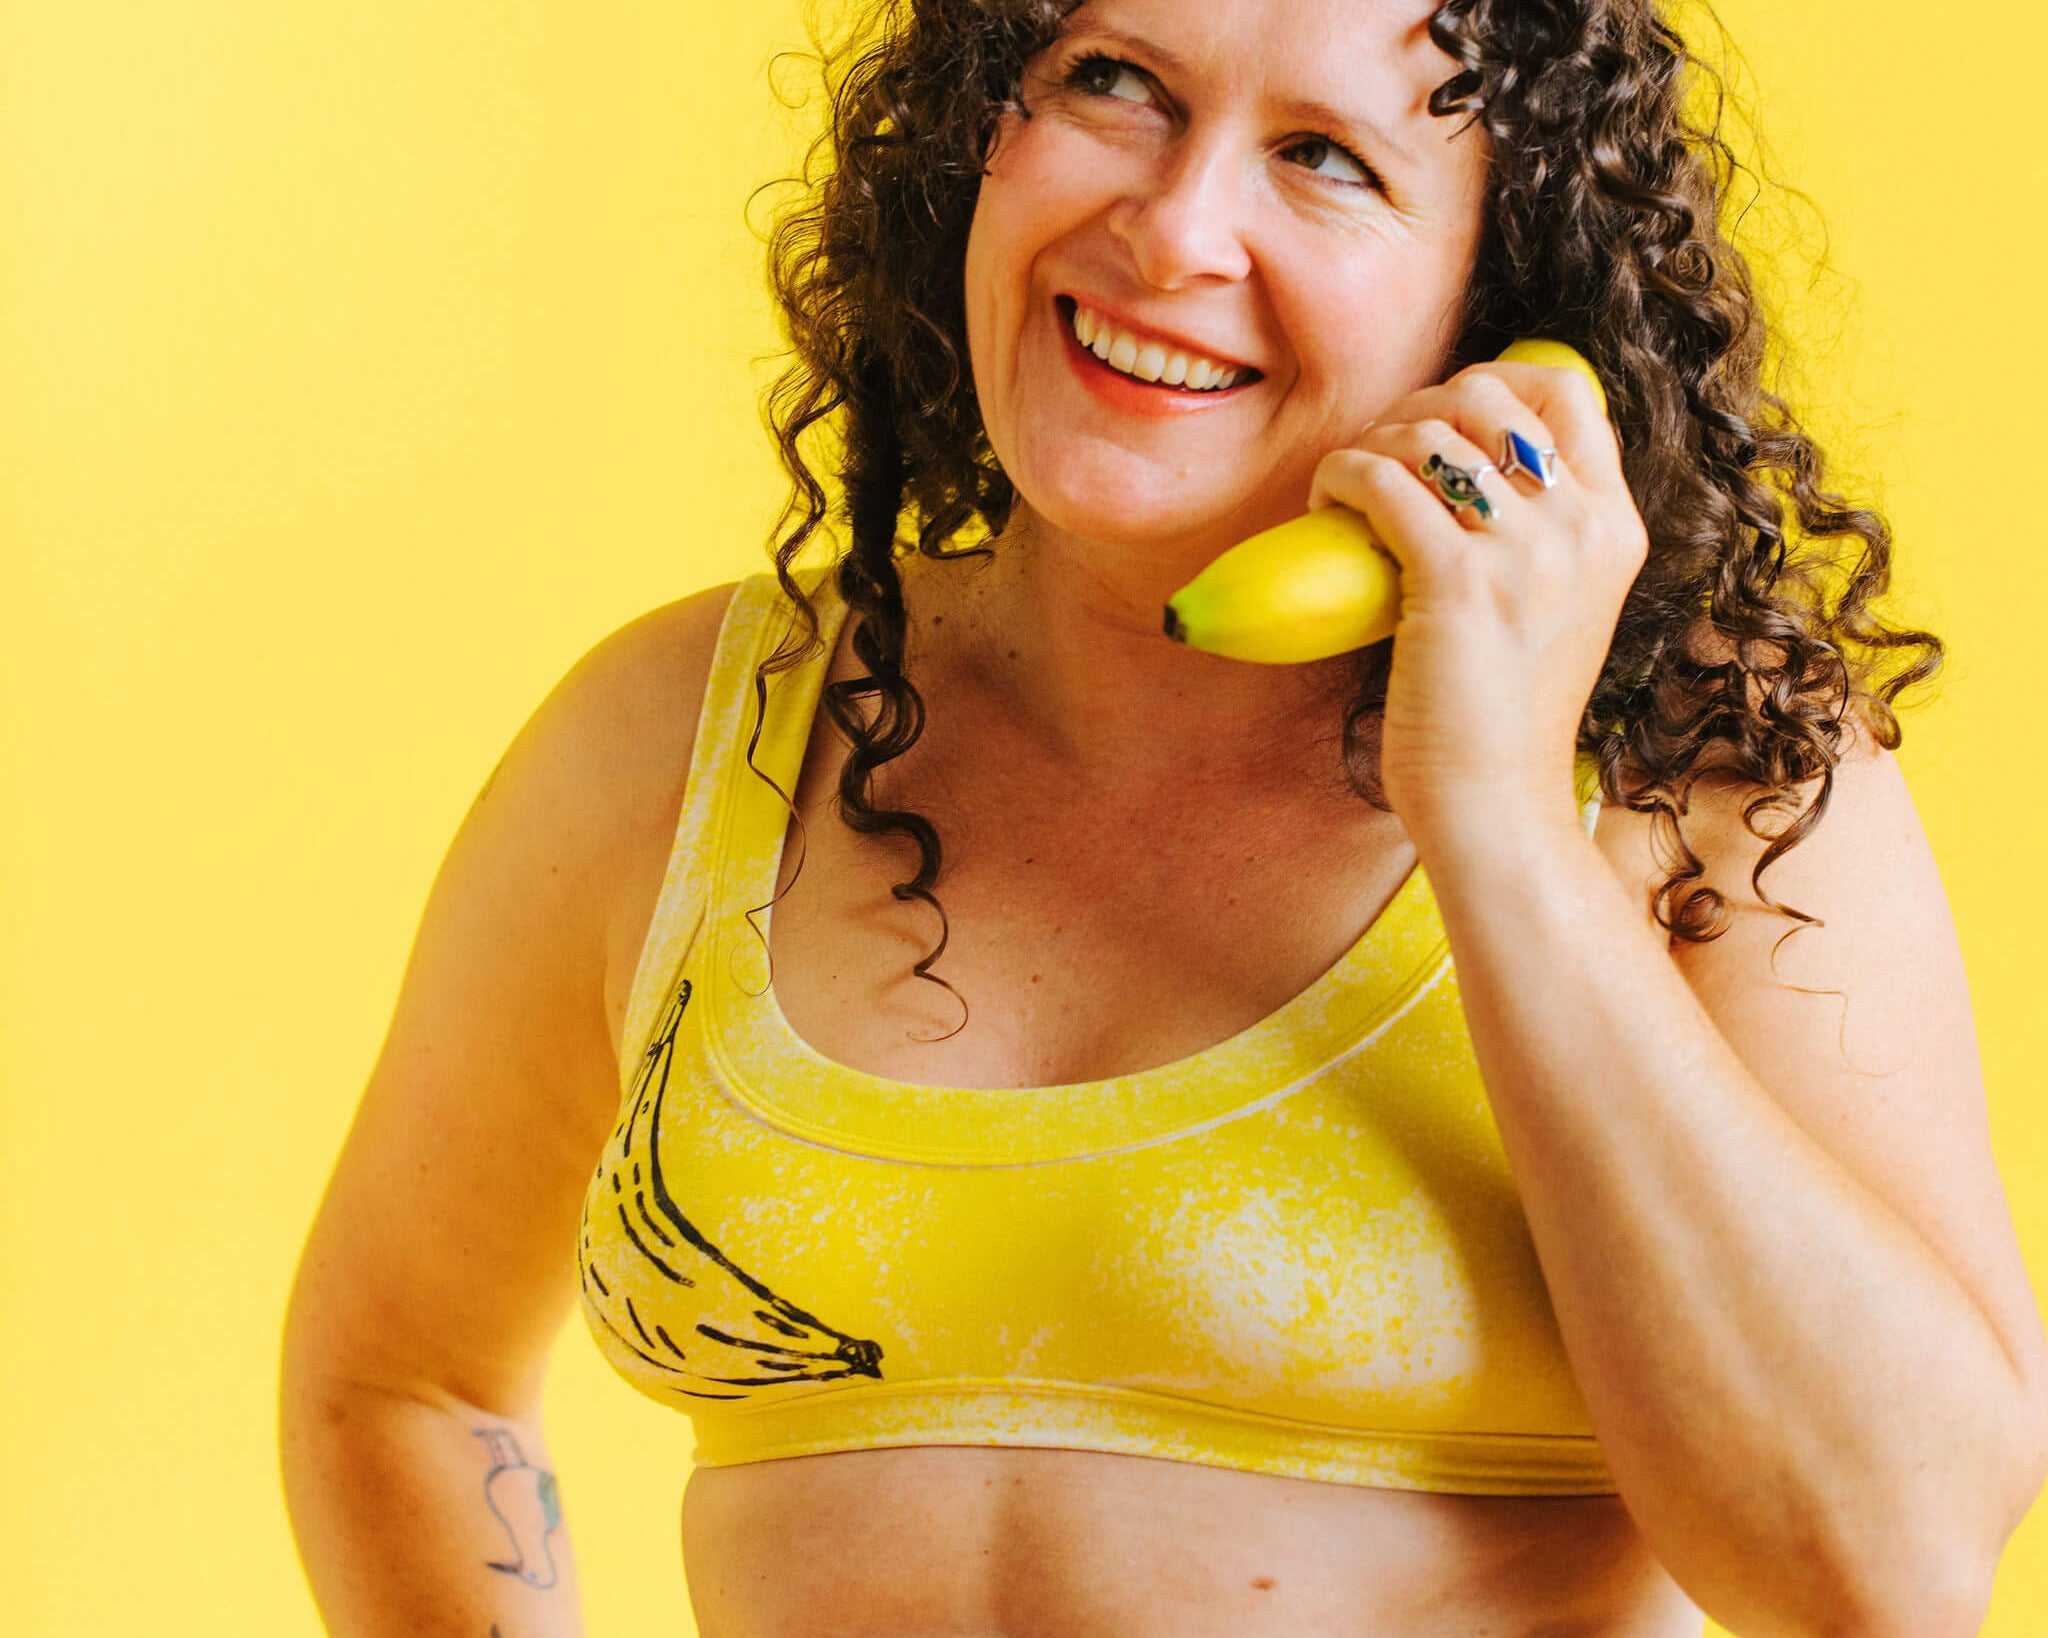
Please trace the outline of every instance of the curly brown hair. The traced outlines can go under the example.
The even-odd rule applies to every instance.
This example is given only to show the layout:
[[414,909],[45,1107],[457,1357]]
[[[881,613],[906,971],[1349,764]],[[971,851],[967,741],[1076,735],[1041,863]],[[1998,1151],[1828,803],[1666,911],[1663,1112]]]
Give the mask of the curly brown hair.
[[[1723,132],[1724,84],[1648,0],[1444,0],[1428,23],[1432,39],[1459,67],[1430,97],[1431,114],[1480,122],[1493,143],[1483,238],[1452,367],[1494,357],[1516,335],[1553,336],[1586,354],[1606,385],[1626,476],[1650,542],[1578,732],[1607,799],[1648,814],[1667,870],[1651,909],[1674,941],[1719,938],[1731,918],[1678,824],[1702,774],[1749,788],[1743,822],[1766,846],[1750,876],[1760,901],[1801,925],[1818,920],[1763,893],[1761,872],[1819,823],[1845,743],[1859,727],[1889,750],[1901,741],[1892,701],[1939,671],[1945,647],[1933,633],[1887,625],[1871,606],[1890,583],[1891,531],[1880,513],[1823,488],[1824,457],[1786,402],[1763,386],[1766,326],[1746,261],[1724,235],[1718,210],[1742,164]],[[820,46],[830,117],[806,156],[800,201],[779,217],[769,241],[770,278],[793,359],[767,397],[765,415],[794,489],[775,525],[774,572],[800,616],[756,674],[756,706],[765,710],[766,678],[819,652],[818,620],[790,565],[835,509],[799,443],[833,433],[847,539],[833,569],[867,676],[826,685],[821,703],[852,745],[838,779],[838,809],[853,831],[910,835],[921,867],[891,891],[939,911],[940,939],[914,970],[926,979],[946,944],[938,834],[924,815],[872,805],[872,774],[919,739],[925,707],[902,665],[906,624],[898,557],[984,555],[1016,498],[987,441],[966,361],[964,257],[986,154],[1006,111],[1029,117],[1019,92],[1025,64],[1058,37],[1079,0],[873,0],[864,27],[835,50]],[[1362,649],[1342,731],[1346,777],[1360,797],[1385,811],[1376,753],[1393,640]],[[1758,828],[1761,812],[1799,809],[1778,832]],[[1704,85],[1706,117],[1690,115],[1687,98]],[[1798,788],[1818,778],[1814,800],[1799,808]]]

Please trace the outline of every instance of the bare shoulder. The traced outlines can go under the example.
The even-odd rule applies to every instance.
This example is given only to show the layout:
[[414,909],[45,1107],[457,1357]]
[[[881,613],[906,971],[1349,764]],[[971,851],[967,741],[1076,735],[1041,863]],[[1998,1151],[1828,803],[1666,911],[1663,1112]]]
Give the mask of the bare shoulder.
[[543,802],[559,802],[566,818],[581,814],[615,840],[636,822],[657,822],[659,808],[671,791],[679,801],[712,656],[736,581],[692,593],[637,617],[596,643],[562,678],[509,749],[477,801],[481,808],[507,773],[554,773],[563,777],[527,779],[529,795]]
[[[1727,933],[1705,943],[1674,942],[1673,957],[1702,976],[1759,937],[1773,943],[1798,923],[1773,907],[1772,900],[1841,928],[1878,911],[1867,890],[1882,882],[1904,892],[1921,911],[1946,906],[1925,834],[1895,755],[1859,733],[1832,772],[1824,803],[1808,833],[1757,874],[1765,853],[1799,813],[1820,801],[1821,780],[1797,788],[1789,805],[1760,807],[1752,821],[1744,813],[1760,794],[1753,788],[1710,772],[1695,784],[1679,821],[1683,845],[1701,869],[1697,884],[1720,894],[1730,920]],[[1623,881],[1647,897],[1681,860],[1668,826],[1609,802],[1601,808],[1594,839]],[[1894,899],[1883,913],[1888,919],[1906,906]]]
[[606,839],[604,856],[612,872],[604,897],[604,1004],[611,1038],[616,1046],[634,975],[664,877],[695,752],[699,719],[720,634],[738,582],[725,582],[658,608],[613,633],[583,660],[580,686],[588,692],[583,736],[593,785],[604,794]]
[[[506,751],[475,803],[465,827],[485,844],[495,837],[510,855],[544,861],[548,892],[577,910],[609,1008],[623,1009],[623,992],[651,917],[692,763],[698,720],[720,631],[738,583],[726,581],[650,610],[597,641],[563,676]],[[528,865],[529,886],[539,888],[539,867]]]
[[[1836,766],[1808,833],[1766,865],[1763,856],[1798,815],[1820,803],[1821,780],[1799,787],[1796,804],[1744,813],[1760,794],[1753,788],[1712,774],[1696,782],[1678,826],[1700,872],[1696,883],[1720,894],[1726,930],[1705,942],[1671,939],[1670,957],[1722,1028],[1757,1051],[1819,1051],[1823,1040],[1841,1074],[1855,1076],[1869,1105],[1893,1098],[1920,1073],[1939,1071],[1959,1106],[1977,1101],[1976,1054],[1961,953],[1936,861],[1896,757],[1873,740],[1859,735]],[[1652,893],[1682,861],[1667,823],[1606,803],[1596,825],[1595,842],[1649,917]]]
[[[2048,1354],[1992,1150],[1985,1088],[1965,963],[1938,864],[1895,755],[1859,734],[1835,769],[1813,829],[1755,875],[1770,841],[1818,797],[1820,780],[1801,788],[1798,808],[1759,811],[1754,833],[1743,812],[1758,792],[1702,778],[1681,821],[1684,841],[1727,906],[1727,930],[1710,942],[1672,942],[1669,955],[1706,1011],[1758,1080],[1806,1132],[1917,1229],[1974,1294],[2021,1371],[2048,1390]],[[1595,841],[1643,909],[1676,858],[1645,816],[1606,804],[1596,826]],[[1803,923],[1762,896],[1814,920]]]

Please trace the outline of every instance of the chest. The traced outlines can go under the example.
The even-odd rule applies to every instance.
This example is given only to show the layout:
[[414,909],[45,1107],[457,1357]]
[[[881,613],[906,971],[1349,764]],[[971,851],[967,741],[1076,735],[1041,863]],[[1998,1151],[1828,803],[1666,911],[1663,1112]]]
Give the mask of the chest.
[[[856,834],[821,801],[786,839],[769,933],[776,996],[790,1028],[824,1058],[874,1075],[931,1085],[1024,1088],[1094,1080],[1164,1065],[1209,1049],[1268,1017],[1312,985],[1356,944],[1409,878],[1416,858],[1392,817],[1367,811],[1343,830],[1278,820],[1226,823],[1174,808],[1170,794],[1148,809],[1082,802],[938,816],[946,867],[933,891],[943,911],[892,891],[917,873],[918,851],[907,838]],[[916,969],[940,943],[945,947],[921,977]]]

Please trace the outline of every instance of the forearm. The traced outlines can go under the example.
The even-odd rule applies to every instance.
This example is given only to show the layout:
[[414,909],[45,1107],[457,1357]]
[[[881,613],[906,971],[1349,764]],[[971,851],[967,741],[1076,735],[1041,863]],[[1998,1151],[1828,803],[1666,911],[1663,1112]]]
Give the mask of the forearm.
[[1954,1632],[1987,1580],[2012,1466],[2003,1431],[2019,1413],[2022,1385],[1984,1314],[1927,1243],[1784,1112],[1728,1045],[1598,851],[1567,816],[1504,836],[1497,825],[1445,828],[1417,841],[1448,930],[1469,1028],[1570,1358],[1616,1478],[1654,1549],[1697,1603],[1746,1638],[1891,1631]]
[[327,1630],[340,1638],[579,1638],[583,1631],[573,1561],[538,1420],[491,1415],[452,1399],[438,1402],[342,1382],[292,1383],[284,1401],[282,1452],[287,1503],[298,1547]]

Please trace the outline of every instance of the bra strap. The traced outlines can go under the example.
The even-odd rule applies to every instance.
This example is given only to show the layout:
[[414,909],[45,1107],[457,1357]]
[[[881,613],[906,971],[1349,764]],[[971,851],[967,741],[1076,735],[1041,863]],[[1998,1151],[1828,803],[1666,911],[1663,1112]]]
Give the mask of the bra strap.
[[[747,743],[754,725],[756,667],[780,640],[794,615],[773,572],[759,572],[739,581],[724,613],[709,669],[676,830],[657,901],[629,990],[620,1048],[621,1088],[630,1088],[667,1000],[694,945],[721,873],[718,852],[730,782],[746,769]],[[777,678],[770,678],[770,717],[773,721]]]

